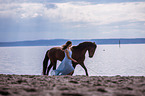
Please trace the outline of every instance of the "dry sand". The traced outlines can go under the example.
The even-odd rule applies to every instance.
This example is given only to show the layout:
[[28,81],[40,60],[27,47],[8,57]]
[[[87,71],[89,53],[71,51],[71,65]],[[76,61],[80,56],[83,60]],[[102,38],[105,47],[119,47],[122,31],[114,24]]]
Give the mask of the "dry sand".
[[143,76],[131,76],[127,77],[117,76],[110,77],[104,76],[89,76],[91,77],[83,76],[51,76],[31,75],[8,75],[0,74],[0,96],[6,95],[11,96],[145,96],[145,77]]

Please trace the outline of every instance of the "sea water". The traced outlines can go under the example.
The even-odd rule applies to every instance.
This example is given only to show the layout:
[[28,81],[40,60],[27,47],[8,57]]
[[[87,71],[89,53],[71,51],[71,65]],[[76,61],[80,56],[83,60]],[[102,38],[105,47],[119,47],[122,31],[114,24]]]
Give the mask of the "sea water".
[[[88,51],[85,56],[86,58],[84,62],[89,74],[89,76],[112,76],[116,75],[127,76],[145,76],[145,44],[122,44],[119,48],[119,45],[98,45],[94,55],[93,58],[89,58],[88,53]],[[9,74],[28,75],[42,75],[42,70],[43,60],[45,56],[46,51],[55,46],[26,46],[22,47],[18,46],[20,47],[0,47],[0,74]],[[85,72],[83,68],[79,65],[76,66],[76,67],[73,75],[85,75]],[[61,62],[59,60],[57,63],[57,68]]]

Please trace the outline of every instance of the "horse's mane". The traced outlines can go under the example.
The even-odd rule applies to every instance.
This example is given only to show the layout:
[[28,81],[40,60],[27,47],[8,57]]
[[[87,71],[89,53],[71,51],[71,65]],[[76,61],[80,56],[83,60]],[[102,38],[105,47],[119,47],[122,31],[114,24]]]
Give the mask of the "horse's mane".
[[71,49],[78,49],[83,48],[87,46],[95,45],[96,47],[95,43],[89,42],[83,42],[79,44],[79,45],[71,47],[73,48]]

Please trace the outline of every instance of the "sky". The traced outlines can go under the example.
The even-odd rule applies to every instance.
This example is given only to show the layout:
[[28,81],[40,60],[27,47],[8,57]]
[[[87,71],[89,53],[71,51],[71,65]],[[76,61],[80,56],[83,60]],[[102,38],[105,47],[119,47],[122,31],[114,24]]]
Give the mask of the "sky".
[[29,40],[56,39],[68,39],[72,40],[77,39],[86,39],[121,38],[145,38],[145,0],[0,0],[0,42],[21,41]]

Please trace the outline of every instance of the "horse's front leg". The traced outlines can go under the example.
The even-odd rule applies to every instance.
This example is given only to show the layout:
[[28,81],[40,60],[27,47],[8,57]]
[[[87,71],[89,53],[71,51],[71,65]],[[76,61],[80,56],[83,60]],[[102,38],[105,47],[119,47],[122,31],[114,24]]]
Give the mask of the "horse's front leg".
[[[75,70],[75,68],[77,64],[78,63],[72,62],[72,64],[74,68]],[[73,73],[72,71],[70,75],[73,75],[74,74],[74,70]]]
[[88,76],[88,72],[86,66],[85,67],[84,63],[80,63],[80,64],[84,69],[86,73],[86,76]]

